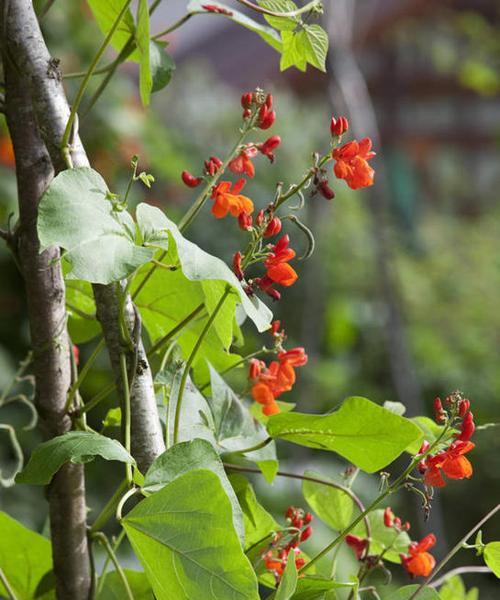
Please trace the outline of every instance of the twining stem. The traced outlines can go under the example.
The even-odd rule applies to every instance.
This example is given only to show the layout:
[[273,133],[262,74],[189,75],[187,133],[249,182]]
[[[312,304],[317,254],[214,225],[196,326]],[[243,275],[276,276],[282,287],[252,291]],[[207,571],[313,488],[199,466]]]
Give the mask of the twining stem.
[[443,575],[437,580],[432,582],[429,587],[436,588],[440,586],[449,579],[457,575],[472,573],[491,574],[492,570],[486,566],[464,566],[462,567],[458,567],[449,571]]
[[22,377],[31,363],[33,358],[33,352],[29,351],[24,360],[19,363],[19,367],[13,377],[10,381],[8,385],[6,385],[2,392],[0,396],[0,406],[2,405],[9,394],[13,388],[15,384],[19,382],[21,377]]
[[[124,445],[126,450],[130,455],[131,449],[131,415],[130,394],[127,369],[127,362],[125,352],[120,352],[120,369],[123,388],[123,404],[122,419],[123,429]],[[132,466],[128,463],[126,463],[126,476],[127,484],[131,485],[133,481],[132,472]]]
[[0,567],[0,580],[2,583],[7,592],[8,596],[10,600],[18,600],[18,598],[15,593],[6,576],[2,569]]
[[426,587],[451,559],[462,547],[473,534],[481,528],[483,524],[487,522],[492,517],[500,510],[500,504],[497,504],[494,508],[487,513],[472,529],[467,532],[447,554],[440,562],[430,575],[420,585],[414,593],[410,597],[408,600],[412,600],[418,596],[422,590]]
[[116,508],[120,499],[127,488],[128,487],[126,478],[120,484],[117,489],[96,518],[90,530],[91,533],[94,533],[100,530],[110,517],[115,514]]
[[99,542],[103,546],[107,553],[111,561],[112,561],[125,589],[126,595],[129,600],[134,600],[134,596],[131,589],[126,576],[107,537],[103,532],[97,532],[92,534],[92,538]]
[[[293,196],[303,188],[308,182],[316,173],[316,169],[310,169],[299,183],[295,185],[292,185],[288,192],[284,194],[280,194],[275,203],[274,204],[273,208],[276,209]],[[326,164],[331,158],[331,152],[329,152],[325,155],[324,155],[318,163],[317,167],[320,168]]]
[[171,330],[156,342],[151,348],[148,352],[148,356],[152,355],[162,349],[166,343],[172,339],[178,333],[193,319],[202,311],[205,305],[201,303],[188,315]]
[[203,341],[224,303],[231,290],[228,286],[208,319],[195,344],[188,358],[182,375],[175,409],[175,413],[173,435],[173,444],[176,444],[178,440],[181,410],[184,391],[191,366]]
[[104,347],[105,343],[103,337],[99,342],[89,358],[81,370],[75,382],[70,389],[68,393],[68,397],[66,402],[65,411],[69,410],[72,404],[74,398],[80,387],[94,363],[98,355]]
[[[282,471],[277,471],[276,475],[283,477],[305,481],[308,481],[336,489],[340,490],[350,497],[359,509],[361,513],[367,513],[367,512],[362,502],[356,494],[349,488],[338,483],[311,476]],[[242,466],[229,463],[223,463],[225,468],[235,471],[262,474],[258,468]],[[364,522],[367,538],[371,538],[371,527],[367,515],[364,516]],[[244,451],[248,452],[249,450]]]
[[237,451],[238,454],[244,454],[259,450],[265,447],[270,444],[273,440],[273,438],[269,437],[268,437],[253,446],[244,449],[238,450]]
[[[108,554],[104,563],[99,580],[96,592],[97,599],[100,595],[104,586],[107,571],[110,561],[111,563],[111,558],[109,554]],[[122,530],[114,542],[113,548],[113,552],[115,556],[118,549],[125,536],[125,531],[123,528]]]
[[120,23],[125,15],[132,1],[133,0],[126,0],[122,9],[117,16],[100,47],[90,65],[77,93],[76,97],[71,107],[71,110],[61,142],[61,148],[65,161],[70,169],[72,164],[69,147],[69,141],[77,113],[82,99],[94,71],[97,67],[97,65],[109,44]]
[[110,383],[99,392],[88,402],[79,410],[83,413],[88,412],[94,408],[104,399],[116,389],[116,383]]
[[186,14],[177,21],[167,28],[159,33],[152,36],[152,40],[156,41],[167,35],[180,27],[192,17],[198,14],[207,14],[206,11],[193,11]]

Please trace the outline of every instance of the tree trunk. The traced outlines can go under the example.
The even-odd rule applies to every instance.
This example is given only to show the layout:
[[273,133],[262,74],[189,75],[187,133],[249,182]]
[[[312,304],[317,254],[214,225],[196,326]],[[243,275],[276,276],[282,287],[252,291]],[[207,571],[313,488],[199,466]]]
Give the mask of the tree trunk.
[[[31,2],[27,0],[6,1],[0,0],[8,8],[7,21],[7,37],[10,50],[19,71],[25,74],[29,84],[33,105],[42,135],[56,172],[66,169],[61,150],[61,142],[69,114],[68,104],[64,91],[57,61],[51,58],[46,46]],[[165,448],[155,398],[151,371],[140,338],[133,353],[128,353],[127,360],[129,371],[133,378],[131,389],[132,437],[139,468],[144,471]],[[101,324],[119,390],[122,389],[119,365],[119,355],[122,350],[119,321],[119,304],[115,287],[94,285],[94,292],[97,308],[97,315]],[[74,167],[88,166],[89,162],[77,132],[72,137],[71,157]],[[138,329],[138,314],[129,300],[125,316],[133,340],[133,331]],[[133,372],[135,364],[139,367]]]
[[[36,226],[38,201],[53,177],[53,169],[34,116],[28,83],[3,52],[6,87],[6,116],[15,151],[20,219],[16,242],[18,255],[25,283],[33,354],[33,366],[36,383],[35,401],[44,433],[49,437],[60,435],[71,429],[71,420],[65,412],[67,393],[71,382],[70,345],[66,327],[65,289],[61,271],[59,250],[53,247],[40,254]],[[64,600],[88,600],[91,588],[91,571],[87,538],[84,466],[67,464],[56,474],[48,488],[48,493],[53,557],[57,597]]]

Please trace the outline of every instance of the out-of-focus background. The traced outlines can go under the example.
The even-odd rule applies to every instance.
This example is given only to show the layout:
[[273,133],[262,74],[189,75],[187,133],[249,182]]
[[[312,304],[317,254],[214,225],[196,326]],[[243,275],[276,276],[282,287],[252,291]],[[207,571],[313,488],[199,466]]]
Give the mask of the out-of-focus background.
[[[168,87],[154,96],[151,110],[143,110],[138,99],[136,64],[124,65],[90,115],[80,119],[80,131],[94,167],[102,173],[113,191],[123,191],[129,176],[130,156],[140,155],[140,167],[154,174],[156,180],[151,192],[137,186],[132,200],[155,203],[177,219],[194,197],[179,179],[183,168],[200,173],[203,159],[214,154],[224,155],[234,143],[240,122],[239,95],[258,86],[273,93],[278,117],[272,132],[283,138],[274,165],[257,161],[257,176],[245,189],[259,207],[271,201],[276,181],[296,182],[309,164],[311,151],[327,151],[331,113],[347,115],[354,138],[369,136],[374,140],[376,178],[374,187],[356,193],[331,176],[336,195],[333,201],[307,196],[303,216],[316,238],[316,249],[310,261],[298,265],[300,281],[272,307],[286,328],[290,345],[305,345],[311,362],[299,371],[299,382],[287,398],[305,412],[328,412],[348,395],[362,395],[380,403],[389,400],[405,403],[408,415],[431,414],[432,399],[458,389],[468,395],[478,425],[499,421],[500,373],[500,6],[496,0],[326,0],[323,24],[330,36],[328,75],[315,70],[279,72],[279,56],[257,36],[219,15],[199,15],[165,39],[178,66]],[[404,518],[412,518],[414,538],[433,530],[440,540],[435,554],[439,558],[498,501],[500,454],[498,427],[477,431],[473,453],[474,475],[470,481],[452,482],[438,493],[429,521],[424,524],[417,497],[399,496],[393,507]],[[7,385],[30,346],[22,281],[8,249],[0,244],[0,390]],[[56,2],[42,23],[51,49],[65,73],[85,69],[102,38],[84,2]],[[214,221],[207,207],[190,231],[191,239],[228,260],[243,243],[244,236],[231,221]],[[40,489],[18,486],[0,490],[0,508],[41,531],[46,525],[47,508]],[[5,227],[10,213],[17,213],[14,171],[4,120],[0,123],[0,226]],[[283,466],[299,472],[309,468],[334,477],[346,467],[337,457],[282,445]],[[301,504],[300,485],[280,478],[270,487],[257,477],[253,480],[266,507],[280,515],[290,503]],[[89,504],[98,507],[109,497],[116,482],[101,462],[88,466]],[[153,31],[162,31],[186,12],[185,1],[162,2],[153,19]],[[86,381],[83,394],[91,397],[110,380],[107,358],[102,354],[96,373]],[[477,585],[482,600],[499,597],[493,576],[466,577],[467,586]],[[23,408],[0,408],[0,420],[21,427],[27,418]],[[306,549],[311,554],[333,535],[318,523]],[[0,466],[7,474],[13,457],[6,436],[0,437]],[[359,476],[357,485],[364,499],[376,492],[376,480]],[[20,441],[27,450],[40,440],[39,433],[19,431]],[[247,325],[245,347],[250,351],[263,343]],[[499,519],[485,528],[485,540],[499,539]],[[112,398],[92,418],[94,427],[116,400]],[[453,564],[479,564],[472,551]],[[230,378],[237,390],[246,387],[242,372]],[[306,246],[298,230],[290,229],[296,247]],[[95,347],[91,341],[80,348],[83,361]],[[75,80],[66,80],[69,96],[75,93]],[[347,551],[341,560],[353,560]],[[406,578],[396,567],[400,582]]]

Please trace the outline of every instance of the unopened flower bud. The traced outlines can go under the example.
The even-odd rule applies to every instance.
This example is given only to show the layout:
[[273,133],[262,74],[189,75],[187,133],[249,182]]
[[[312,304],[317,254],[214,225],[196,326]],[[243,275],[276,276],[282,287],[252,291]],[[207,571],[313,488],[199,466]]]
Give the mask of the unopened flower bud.
[[250,109],[253,102],[254,96],[255,95],[251,92],[246,92],[248,93],[244,93],[241,97],[241,104],[242,108],[246,109]]
[[243,273],[241,264],[242,262],[242,255],[239,251],[234,254],[233,259],[233,270],[237,278],[241,281],[244,277],[244,273]]
[[470,408],[470,401],[467,399],[463,399],[459,401],[458,408],[458,414],[462,419]]
[[421,445],[420,450],[419,448],[418,454],[423,454],[429,449],[430,445],[428,441],[426,440],[424,440]]
[[271,127],[276,119],[276,115],[275,111],[270,111],[266,105],[267,104],[263,104],[259,110],[259,116],[257,126],[261,129],[265,130]]
[[261,209],[257,215],[256,220],[256,222],[257,226],[261,226],[264,220],[264,211],[262,210]]
[[261,361],[257,359],[251,359],[249,363],[249,379],[253,380],[258,378],[262,370],[262,361]]
[[273,217],[268,224],[264,232],[263,237],[265,238],[272,237],[276,235],[281,231],[282,225],[281,220],[277,217]]
[[189,172],[187,171],[183,171],[181,175],[183,181],[185,185],[191,188],[192,188],[196,187],[200,185],[202,181],[202,178],[198,177],[196,177]]
[[275,320],[271,323],[271,327],[270,327],[272,335],[275,336],[277,335],[279,330],[281,326],[281,321],[279,320]]
[[268,93],[266,97],[265,102],[266,107],[270,110],[272,108],[273,104],[273,98],[272,94]]
[[314,517],[313,516],[310,512],[306,512],[304,516],[304,523],[307,524],[311,523],[312,522]]
[[75,365],[78,366],[79,364],[79,356],[80,352],[78,347],[77,345],[73,345],[72,348],[73,356]]
[[330,187],[327,180],[321,180],[318,184],[317,188],[321,195],[328,200],[332,200],[335,196],[334,192]]
[[384,525],[387,527],[392,527],[394,520],[394,515],[390,507],[386,507],[384,511],[384,516],[383,514],[384,521]]
[[446,418],[446,414],[443,408],[441,400],[439,397],[436,397],[433,404],[434,410],[435,419],[438,424],[441,424],[445,422]]
[[475,424],[473,418],[473,413],[469,411],[466,414],[462,422],[461,427],[461,432],[456,436],[457,440],[464,441],[469,441],[473,434],[475,430]]
[[344,134],[348,130],[349,126],[347,118],[343,116],[336,118],[332,116],[330,126],[331,136],[340,136]]
[[251,229],[253,220],[251,215],[249,215],[245,212],[241,212],[238,217],[238,223],[241,230],[247,231]]
[[312,528],[311,526],[307,526],[302,532],[300,536],[300,541],[303,542],[305,541],[311,536],[312,532]]

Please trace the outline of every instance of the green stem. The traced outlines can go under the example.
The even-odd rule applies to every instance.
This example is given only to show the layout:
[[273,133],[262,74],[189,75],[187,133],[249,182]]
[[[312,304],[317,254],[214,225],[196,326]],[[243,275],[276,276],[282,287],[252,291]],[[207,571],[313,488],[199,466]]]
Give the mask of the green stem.
[[116,519],[119,523],[122,519],[122,514],[123,508],[129,498],[136,494],[140,492],[140,488],[132,487],[122,496],[117,505],[116,512]]
[[87,73],[82,82],[72,105],[67,124],[61,142],[61,149],[64,158],[69,168],[72,168],[72,163],[70,153],[69,145],[68,145],[76,115],[82,99],[94,71],[97,67],[97,65],[109,44],[114,34],[127,11],[132,1],[133,0],[126,0],[125,3],[106,36],[87,71]]
[[[274,204],[274,208],[275,210],[285,202],[292,197],[302,189],[315,174],[315,169],[310,169],[299,183],[294,186],[286,193],[280,195]],[[331,158],[331,152],[329,152],[322,157],[318,164],[319,169],[326,164]]]
[[24,360],[19,363],[19,367],[10,381],[8,385],[4,388],[0,397],[0,406],[2,405],[14,386],[24,374],[31,363],[33,355],[33,351],[29,351]]
[[177,325],[154,344],[148,352],[148,356],[154,354],[163,348],[165,344],[169,341],[197,316],[203,309],[205,305],[202,303],[198,306]]
[[[72,72],[63,74],[63,79],[79,79],[85,77],[88,71],[80,71],[78,72]],[[94,76],[106,73],[113,68],[115,61],[113,61],[104,66],[94,70],[93,75]]]
[[229,286],[224,293],[210,316],[193,348],[185,366],[180,383],[178,396],[175,408],[175,414],[173,436],[173,444],[177,443],[179,432],[181,409],[184,391],[191,366],[202,343],[205,337],[213,323],[231,290],[230,290]]
[[426,586],[428,586],[433,579],[462,547],[464,543],[492,517],[500,510],[500,504],[497,504],[494,508],[487,513],[474,527],[465,534],[441,561],[433,571],[411,596],[408,600],[412,600],[418,596]]
[[273,440],[273,438],[269,437],[267,437],[267,438],[258,443],[251,447],[245,449],[237,450],[238,455],[239,454],[244,454],[259,450],[265,447],[270,444]]
[[[104,586],[107,570],[109,565],[111,561],[110,555],[108,554],[104,563],[99,580],[98,586],[96,592],[96,597],[97,599],[100,595]],[[115,555],[119,547],[125,536],[125,530],[122,530],[116,539],[113,546],[113,551]]]
[[167,35],[180,27],[192,17],[198,14],[206,14],[205,11],[193,11],[186,14],[172,25],[159,33],[155,34],[152,38],[152,40],[156,41]]
[[313,0],[307,4],[300,8],[292,11],[282,12],[278,12],[267,9],[253,3],[248,0],[236,0],[240,3],[256,12],[266,15],[277,17],[282,17],[287,18],[298,16],[315,8],[321,5],[321,0]]
[[70,408],[74,398],[80,387],[87,375],[95,361],[98,355],[105,345],[104,339],[102,337],[89,358],[81,370],[75,382],[72,386],[69,391],[68,396],[65,407],[65,412],[67,412]]
[[100,530],[107,521],[115,514],[116,508],[120,499],[127,488],[127,481],[126,479],[121,482],[119,486],[110,499],[106,504],[100,513],[96,518],[90,530],[91,534],[95,533]]
[[134,600],[134,596],[131,589],[126,576],[106,535],[102,532],[97,532],[92,535],[92,538],[99,542],[105,549],[110,559],[113,563],[125,589],[126,597],[130,600]]
[[[130,455],[131,449],[131,417],[130,394],[128,378],[126,356],[122,351],[120,354],[120,369],[123,388],[123,401],[122,424],[125,448]],[[132,466],[128,463],[126,463],[126,476],[127,484],[131,485],[133,481],[132,472]]]
[[2,569],[0,567],[0,580],[5,588],[7,592],[8,596],[10,600],[18,600],[18,598],[15,593],[6,576]]

